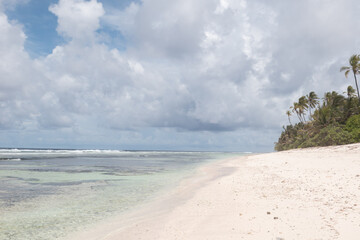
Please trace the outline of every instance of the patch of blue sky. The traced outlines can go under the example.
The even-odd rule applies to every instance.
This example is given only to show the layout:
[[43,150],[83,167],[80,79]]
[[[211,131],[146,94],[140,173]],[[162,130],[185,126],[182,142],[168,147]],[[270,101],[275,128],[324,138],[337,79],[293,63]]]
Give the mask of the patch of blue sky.
[[56,31],[57,23],[57,17],[51,13],[48,9],[50,5],[59,2],[56,0],[33,0],[26,3],[18,5],[16,8],[7,10],[6,13],[9,19],[13,21],[16,21],[23,25],[23,30],[27,37],[25,44],[25,48],[32,58],[40,57],[51,53],[55,46],[60,45],[65,41]]
[[[23,25],[23,30],[27,37],[25,44],[25,50],[29,53],[32,58],[37,58],[50,54],[55,47],[66,43],[66,39],[59,35],[56,30],[57,24],[57,17],[49,11],[49,6],[53,4],[57,4],[60,0],[31,0],[16,6],[17,7],[7,9],[6,14],[11,21],[15,21]],[[105,44],[110,48],[116,48],[121,51],[126,50],[126,40],[122,33],[108,26],[102,24],[101,28],[98,31],[100,37],[99,41]],[[105,11],[110,11],[113,9],[121,10],[127,7],[133,1],[129,0],[97,0],[102,3]]]

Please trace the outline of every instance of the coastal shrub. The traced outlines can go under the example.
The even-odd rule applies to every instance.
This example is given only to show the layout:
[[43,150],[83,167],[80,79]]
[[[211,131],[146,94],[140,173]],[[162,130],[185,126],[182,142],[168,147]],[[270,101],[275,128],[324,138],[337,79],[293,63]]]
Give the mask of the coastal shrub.
[[306,139],[303,143],[299,145],[299,148],[305,148],[318,146],[318,143],[313,139],[315,138],[308,138],[310,139]]
[[346,122],[346,124],[345,129],[352,134],[353,137],[356,142],[359,142],[360,140],[360,115],[352,115]]
[[354,129],[351,133],[353,137],[355,143],[356,142],[360,142],[360,129]]
[[339,145],[348,144],[356,142],[354,139],[352,134],[344,129],[344,128],[337,124],[332,124],[320,130],[320,131],[312,140],[316,145],[317,146],[324,146]]
[[351,132],[352,131],[355,129],[360,129],[360,115],[354,115],[350,117],[346,122],[346,130]]
[[340,145],[353,143],[359,141],[354,137],[356,132],[360,138],[360,129],[356,129],[352,132],[347,131],[344,125],[334,123],[320,129],[315,128],[307,126],[302,129],[298,129],[295,134],[293,134],[292,138],[286,138],[286,131],[282,133],[282,138],[280,137],[278,142],[275,145],[275,150],[280,151],[298,148],[306,148],[310,147],[323,146]]
[[298,123],[294,125],[288,125],[281,134],[277,143],[275,143],[275,150],[279,151],[291,149],[296,147],[300,143],[304,141],[303,138],[304,137],[300,130],[304,127],[303,123]]

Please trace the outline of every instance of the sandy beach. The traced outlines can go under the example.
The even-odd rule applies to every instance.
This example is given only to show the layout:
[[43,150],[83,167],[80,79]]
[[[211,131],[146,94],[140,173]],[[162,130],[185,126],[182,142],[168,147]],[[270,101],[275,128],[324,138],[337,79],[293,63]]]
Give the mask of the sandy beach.
[[286,151],[274,153],[262,154],[225,160],[207,165],[200,168],[195,176],[185,179],[179,186],[150,203],[144,205],[140,208],[92,227],[86,231],[71,235],[68,239],[126,240],[137,239],[187,239],[201,240],[208,239],[272,239],[276,240],[301,239],[335,239],[358,240],[360,235],[360,144]]

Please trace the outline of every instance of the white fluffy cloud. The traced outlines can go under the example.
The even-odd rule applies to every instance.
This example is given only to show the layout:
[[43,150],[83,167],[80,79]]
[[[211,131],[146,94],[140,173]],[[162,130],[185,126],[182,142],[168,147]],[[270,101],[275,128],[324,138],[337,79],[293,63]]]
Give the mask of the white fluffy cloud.
[[[21,26],[15,22],[11,23],[5,14],[0,13],[0,97],[0,109],[1,113],[0,118],[0,128],[5,128],[22,127],[24,122],[33,119],[36,114],[34,108],[35,103],[32,94],[37,91],[35,89],[38,84],[39,76],[37,72],[33,67],[33,63],[26,52],[25,52],[23,47],[26,37],[22,30]],[[31,81],[31,84],[27,84]]]
[[[287,119],[282,114],[293,101],[302,94],[315,90],[321,94],[325,91],[334,90],[342,91],[349,84],[338,71],[352,53],[356,53],[359,42],[356,35],[360,27],[356,22],[358,10],[354,1],[310,1],[294,2],[230,0],[176,0],[172,1],[156,0],[145,0],[140,3],[131,2],[127,8],[105,12],[102,4],[95,0],[61,0],[56,4],[50,5],[49,10],[58,17],[57,32],[67,39],[67,43],[54,48],[50,55],[31,60],[24,48],[26,37],[19,23],[9,21],[4,13],[0,13],[0,108],[2,112],[0,126],[5,129],[67,129],[75,134],[91,134],[92,130],[107,132],[109,128],[123,131],[137,131],[142,136],[146,136],[147,129],[158,129],[155,135],[163,137],[170,131],[200,131],[199,140],[207,139],[203,131],[215,132],[232,131],[239,134],[243,142],[235,142],[241,145],[248,141],[240,132],[246,133],[258,143],[264,137],[268,145],[275,141],[277,132]],[[125,36],[126,50],[113,48],[101,42],[96,33],[103,28],[111,28]],[[189,141],[188,135],[182,140]],[[229,138],[233,140],[237,137],[233,135]]]
[[50,11],[55,14],[58,18],[58,24],[57,31],[64,36],[81,41],[84,45],[84,42],[94,38],[94,33],[100,27],[99,19],[105,13],[101,3],[97,2],[97,0],[84,1],[82,0],[60,0],[58,4],[51,5],[49,8]]

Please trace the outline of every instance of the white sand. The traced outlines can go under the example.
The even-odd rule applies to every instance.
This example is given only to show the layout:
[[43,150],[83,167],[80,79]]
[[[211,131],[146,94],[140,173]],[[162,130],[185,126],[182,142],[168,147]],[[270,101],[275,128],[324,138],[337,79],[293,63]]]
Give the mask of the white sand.
[[356,240],[360,239],[360,144],[351,145],[290,151],[257,155],[241,158],[228,160],[202,167],[197,175],[186,180],[172,192],[137,211],[111,220],[86,231],[71,237],[71,239],[104,239],[108,240],[155,239],[171,240],[172,239],[197,240],[214,239],[220,240],[233,239],[272,239],[276,240],[285,239],[337,239]]

